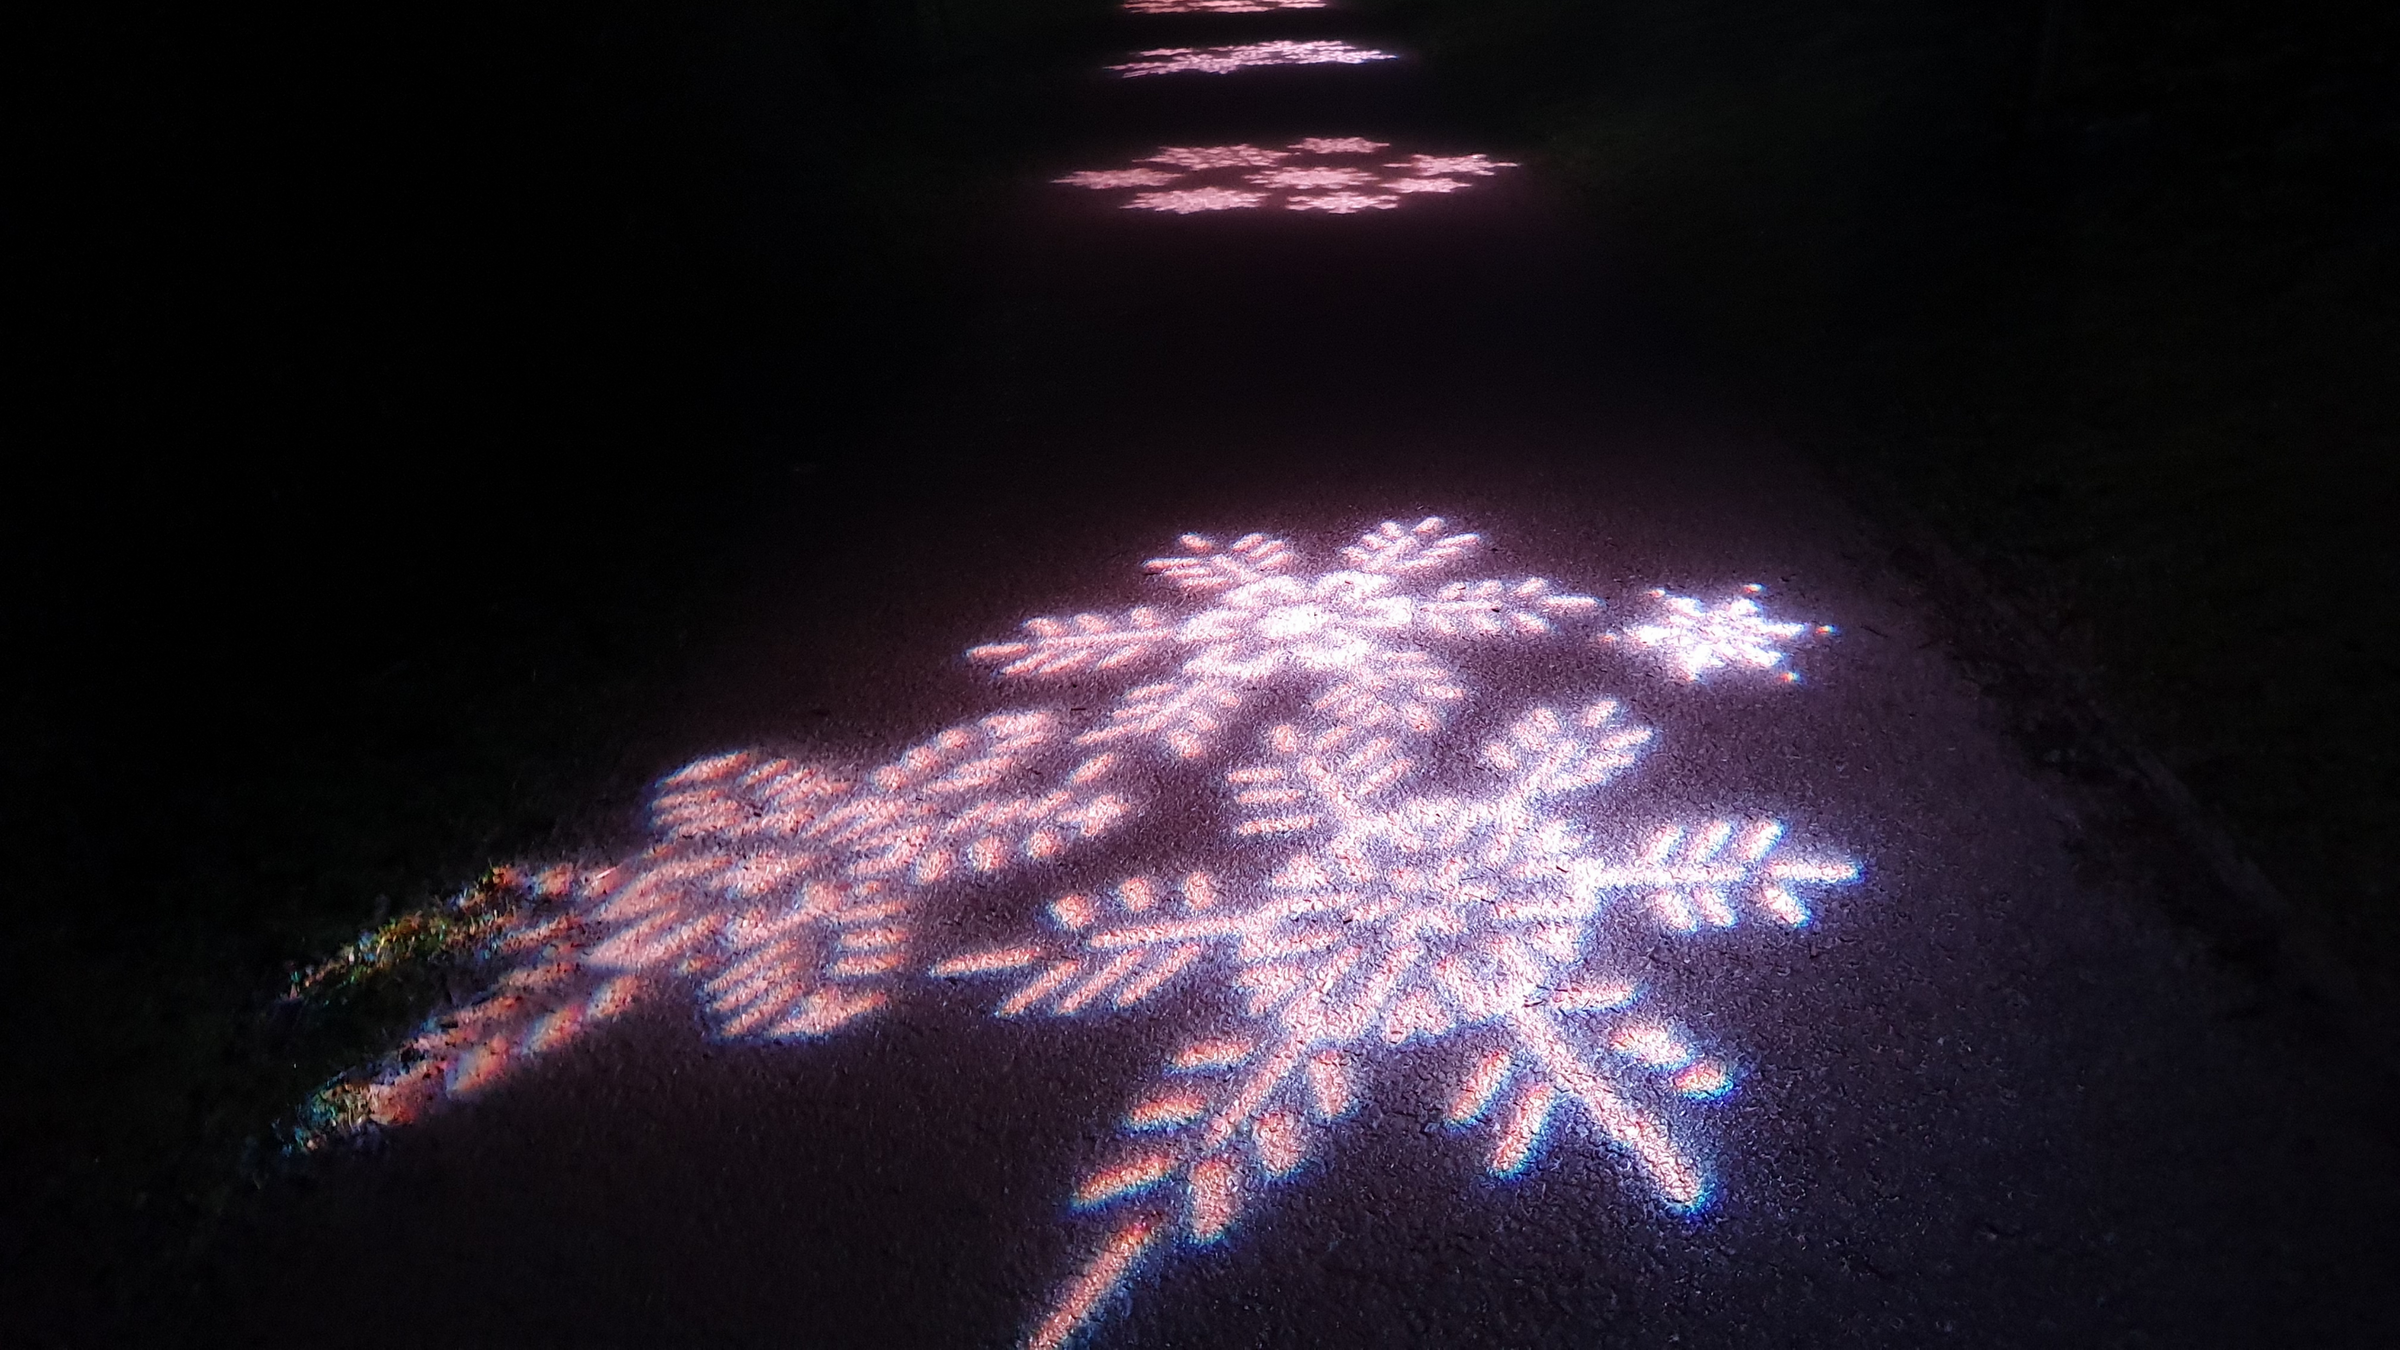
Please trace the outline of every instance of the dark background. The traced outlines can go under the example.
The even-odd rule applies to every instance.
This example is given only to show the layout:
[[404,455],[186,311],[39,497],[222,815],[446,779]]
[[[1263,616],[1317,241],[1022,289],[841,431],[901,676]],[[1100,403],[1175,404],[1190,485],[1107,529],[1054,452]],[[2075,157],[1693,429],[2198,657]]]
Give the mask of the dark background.
[[[979,256],[1003,202],[1073,128],[1080,71],[1125,33],[1094,0],[811,3],[217,13],[187,4],[68,9],[12,20],[12,482],[5,496],[6,1054],[0,1304],[31,1343],[103,1343],[186,1288],[227,1218],[293,1178],[272,1162],[274,1119],[386,1028],[297,1029],[266,1014],[286,972],[385,915],[451,892],[489,864],[617,828],[660,752],[641,738],[742,586],[745,552],[795,494],[822,517],[940,482],[942,399],[1012,320],[987,309]],[[2370,1018],[2400,989],[2394,602],[2395,19],[2375,5],[1760,3],[1756,0],[1378,0],[1367,8],[1435,71],[1446,114],[1575,195],[1584,228],[1723,393],[1807,448],[1878,510],[1931,527],[2057,646],[2336,949]],[[2073,760],[2082,746],[2032,734],[2028,755]]]

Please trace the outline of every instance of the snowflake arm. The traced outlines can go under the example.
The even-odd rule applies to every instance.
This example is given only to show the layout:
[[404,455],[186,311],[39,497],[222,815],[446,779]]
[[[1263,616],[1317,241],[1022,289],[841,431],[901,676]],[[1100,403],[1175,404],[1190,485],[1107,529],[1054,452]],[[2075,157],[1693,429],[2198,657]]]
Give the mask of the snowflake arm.
[[1427,517],[1412,527],[1403,527],[1395,521],[1386,521],[1373,530],[1362,533],[1355,543],[1342,549],[1342,556],[1354,571],[1372,574],[1396,576],[1444,571],[1474,552],[1483,543],[1480,535],[1473,533],[1444,534],[1447,524],[1441,517]]
[[1291,571],[1298,556],[1287,540],[1261,533],[1250,533],[1220,547],[1210,536],[1187,534],[1178,539],[1182,554],[1151,559],[1144,564],[1145,571],[1164,578],[1186,594],[1214,595]]
[[1141,686],[1127,692],[1110,714],[1108,721],[1077,736],[1078,745],[1105,745],[1127,740],[1155,740],[1171,754],[1182,759],[1198,758],[1213,748],[1216,738],[1244,703],[1241,686],[1231,679],[1216,677],[1185,678]]
[[1770,818],[1740,822],[1718,818],[1695,827],[1672,823],[1657,827],[1639,849],[1619,860],[1577,859],[1567,868],[1571,899],[1555,907],[1557,917],[1598,914],[1612,894],[1638,894],[1660,927],[1675,934],[1736,925],[1743,907],[1790,928],[1806,925],[1813,917],[1802,888],[1849,884],[1860,876],[1859,864],[1847,858],[1791,857],[1783,855],[1784,825]]
[[1040,617],[1026,621],[1024,639],[976,646],[968,650],[969,659],[1000,664],[999,674],[1010,677],[1043,677],[1109,671],[1136,664],[1174,647],[1179,639],[1171,618],[1149,607],[1137,607],[1120,618],[1087,613],[1064,618]]
[[1556,619],[1595,612],[1601,603],[1593,597],[1556,593],[1545,578],[1526,578],[1513,583],[1491,580],[1446,583],[1418,607],[1418,624],[1440,637],[1538,636],[1553,632]]

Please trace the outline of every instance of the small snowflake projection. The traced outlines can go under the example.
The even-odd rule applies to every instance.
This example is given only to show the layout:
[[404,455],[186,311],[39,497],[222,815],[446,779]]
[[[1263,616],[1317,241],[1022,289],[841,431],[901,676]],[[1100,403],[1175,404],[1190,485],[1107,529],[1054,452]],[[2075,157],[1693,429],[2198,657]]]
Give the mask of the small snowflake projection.
[[1246,181],[1264,187],[1292,190],[1338,189],[1372,184],[1377,181],[1375,175],[1363,170],[1345,167],[1288,167],[1268,170],[1246,176]]
[[1729,667],[1776,672],[1785,682],[1798,682],[1799,674],[1782,667],[1788,656],[1783,646],[1810,636],[1831,636],[1833,628],[1771,619],[1766,616],[1754,598],[1765,593],[1762,585],[1744,586],[1744,594],[1713,606],[1698,599],[1652,590],[1659,617],[1608,636],[1610,640],[1626,641],[1655,654],[1691,680],[1698,681],[1712,671]]
[[1332,40],[1306,41],[1277,40],[1232,46],[1154,49],[1137,53],[1137,60],[1108,68],[1126,78],[1183,73],[1226,74],[1257,67],[1332,64],[1353,65],[1397,59],[1394,54]]
[[1431,735],[1466,692],[1436,647],[1534,640],[1600,608],[1592,597],[1563,593],[1543,578],[1442,580],[1480,548],[1480,535],[1453,532],[1436,516],[1408,528],[1389,521],[1341,551],[1341,566],[1312,569],[1286,540],[1256,533],[1222,544],[1208,536],[1184,535],[1179,554],[1150,560],[1146,568],[1197,602],[1172,611],[1143,605],[1116,616],[1089,614],[1028,620],[1022,638],[975,647],[968,655],[1018,679],[1098,674],[1167,663],[1167,676],[1126,690],[1102,724],[1079,733],[1080,744],[1150,741],[1187,760],[1209,752],[1226,726],[1263,687],[1282,680],[1306,687],[1318,712],[1347,724]]
[[1244,144],[1226,146],[1200,147],[1167,147],[1149,157],[1150,162],[1170,164],[1189,170],[1210,170],[1241,167],[1255,167],[1272,165],[1290,157],[1288,152],[1264,149]]
[[1059,184],[1099,190],[1111,190],[1127,188],[1160,187],[1176,181],[1183,175],[1170,171],[1146,168],[1082,171],[1054,180]]
[[1123,8],[1126,12],[1138,14],[1233,13],[1242,14],[1326,8],[1329,0],[1124,0]]
[[768,1040],[826,1035],[886,1006],[892,977],[909,963],[921,896],[948,881],[1048,862],[1131,819],[1134,804],[1109,783],[1123,765],[1122,756],[1075,749],[1060,718],[1048,713],[1011,713],[950,729],[866,774],[850,778],[783,758],[743,752],[699,760],[661,780],[650,812],[658,842],[615,867],[548,869],[532,884],[536,903],[492,944],[506,968],[489,993],[433,1021],[371,1078],[351,1090],[358,1124],[401,1124],[448,1100],[468,1097],[672,984],[689,987],[719,1035]]
[[1285,201],[1286,209],[1324,212],[1332,214],[1351,214],[1371,210],[1395,209],[1400,203],[1396,197],[1344,192],[1307,196],[1296,196]]
[[1292,144],[1291,149],[1307,154],[1320,156],[1369,154],[1389,148],[1389,143],[1351,137],[1347,138],[1305,138]]
[[1501,169],[1519,167],[1512,162],[1492,160],[1483,153],[1448,157],[1416,154],[1410,160],[1391,164],[1386,167],[1405,169],[1420,177],[1491,176]]
[[1480,154],[1447,157],[1421,154],[1377,168],[1360,157],[1391,149],[1389,143],[1358,137],[1307,137],[1278,150],[1249,144],[1165,147],[1127,167],[1079,171],[1054,180],[1060,184],[1096,190],[1142,189],[1120,204],[1130,209],[1179,213],[1260,208],[1343,215],[1392,210],[1412,202],[1470,190],[1513,164]]
[[1265,194],[1211,187],[1142,193],[1125,204],[1125,208],[1177,214],[1256,208],[1265,198]]
[[1688,1211],[1705,1203],[1710,1181],[1679,1126],[1676,1106],[1727,1092],[1733,1071],[1673,1020],[1645,1008],[1630,938],[1645,932],[1689,935],[1733,927],[1747,917],[1789,927],[1809,920],[1804,891],[1856,879],[1851,860],[1788,853],[1779,821],[1726,819],[1663,823],[1612,847],[1594,840],[1565,804],[1627,771],[1654,739],[1608,699],[1569,715],[1537,706],[1482,749],[1487,785],[1470,792],[1406,792],[1415,769],[1400,738],[1345,725],[1270,728],[1262,756],[1225,774],[1243,838],[1293,845],[1263,873],[1195,869],[1173,882],[1135,875],[1098,894],[1068,894],[1048,906],[1049,936],[964,953],[930,968],[937,978],[1006,976],[1017,983],[995,1009],[1001,1016],[1068,1015],[1139,1006],[1179,983],[1204,987],[1223,1011],[1167,1059],[1156,1088],[1124,1113],[1119,1147],[1075,1189],[1074,1208],[1115,1213],[1114,1227],[1029,1340],[1051,1350],[1083,1328],[1151,1246],[1173,1235],[1202,1246],[1219,1240],[1267,1186],[1297,1174],[1361,1097],[1363,1071],[1378,1057],[1417,1050],[1447,1059],[1453,1088],[1438,1108],[1452,1129],[1488,1129],[1487,1169],[1505,1178],[1530,1165],[1560,1112],[1577,1112],[1665,1206]]

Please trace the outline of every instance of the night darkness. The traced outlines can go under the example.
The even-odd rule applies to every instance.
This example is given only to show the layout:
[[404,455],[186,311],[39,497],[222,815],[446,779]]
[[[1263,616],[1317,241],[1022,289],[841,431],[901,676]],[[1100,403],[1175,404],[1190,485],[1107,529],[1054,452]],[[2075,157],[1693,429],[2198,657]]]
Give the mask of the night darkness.
[[[333,1334],[379,1344],[1000,1344],[1020,1339],[1098,1237],[1060,1198],[1156,1057],[1155,1020],[1090,1033],[981,1016],[1004,991],[948,985],[917,1014],[794,1048],[727,1039],[673,999],[423,1128],[309,1154],[292,1144],[309,1094],[480,996],[488,966],[433,947],[335,999],[282,995],[361,931],[433,914],[497,865],[631,856],[661,774],[732,746],[864,766],[1002,702],[967,650],[1033,616],[1137,604],[1143,564],[1187,531],[1281,530],[1322,553],[1378,521],[1452,512],[1495,551],[1461,576],[1540,574],[1610,599],[1751,581],[1841,625],[1793,655],[1791,705],[1616,685],[1686,763],[1642,787],[1674,810],[1785,810],[1808,846],[1864,860],[1855,913],[1741,954],[1714,1024],[1742,1078],[1713,1121],[1727,1198],[1694,1221],[1631,1202],[1599,1129],[1500,1188],[1389,1080],[1338,1148],[1243,1218],[1239,1238],[1155,1261],[1075,1344],[2380,1344],[2400,1199],[2400,702],[2400,443],[2400,19],[2365,2],[1374,0],[1283,14],[1133,15],[1105,0],[800,0],[784,3],[219,13],[160,3],[11,19],[11,483],[4,502],[7,1097],[0,1340],[23,1345],[214,1344]],[[1054,180],[1184,145],[1282,146],[1305,134],[1510,166],[1355,216],[1144,213]],[[1129,51],[1339,37],[1401,60],[1115,80]],[[1459,657],[1460,729],[1497,735],[1515,698],[1566,699],[1565,659]],[[1213,759],[1136,792],[1174,843],[1215,829]],[[993,883],[944,932],[994,943],[1051,893]],[[1078,670],[1056,706],[1097,716],[1119,689]],[[1101,870],[1168,865],[1132,839],[1096,847]],[[1288,687],[1259,716],[1315,716]]]

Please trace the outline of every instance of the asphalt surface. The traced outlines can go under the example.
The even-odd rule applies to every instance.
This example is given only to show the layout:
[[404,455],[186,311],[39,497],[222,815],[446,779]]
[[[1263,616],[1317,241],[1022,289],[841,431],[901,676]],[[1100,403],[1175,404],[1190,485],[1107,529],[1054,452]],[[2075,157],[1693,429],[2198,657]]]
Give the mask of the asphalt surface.
[[[788,528],[763,554],[749,623],[724,634],[659,743],[660,765],[743,745],[865,765],[957,720],[1011,707],[1104,708],[1123,681],[1007,685],[961,655],[1027,618],[1161,600],[1139,565],[1184,533],[1278,532],[1322,557],[1378,521],[1439,515],[1489,542],[1461,576],[1540,576],[1607,601],[1607,621],[1544,645],[1454,651],[1469,697],[1445,734],[1464,744],[1532,705],[1613,696],[1660,734],[1643,762],[1575,808],[1596,825],[1760,813],[1863,868],[1799,930],[1757,924],[1625,951],[1679,1022],[1738,1069],[1735,1091],[1676,1114],[1715,1187],[1696,1214],[1662,1205],[1594,1131],[1566,1116],[1521,1176],[1489,1176],[1483,1136],[1439,1123],[1457,1063],[1440,1045],[1368,1057],[1358,1103],[1307,1168],[1260,1193],[1223,1241],[1153,1248],[1082,1345],[2384,1345],[2400,1198],[2385,1079],[2335,1028],[2224,967],[2165,916],[2198,873],[2093,831],[2087,789],[2039,769],[1944,645],[1956,597],[1926,593],[1892,565],[1888,547],[1797,454],[1723,404],[1528,168],[1388,212],[1153,214],[1119,209],[1123,195],[1029,183],[992,254],[976,368],[942,410],[893,409],[912,449],[881,466],[797,474]],[[1231,1016],[1222,983],[1119,1015],[995,1020],[1000,985],[919,980],[891,1010],[822,1040],[772,1044],[709,1037],[688,1000],[666,999],[273,1202],[225,1279],[222,1317],[186,1330],[258,1343],[326,1333],[358,1345],[996,1345],[1022,1342],[1109,1229],[1066,1201],[1176,1045]],[[1083,140],[1059,147],[1058,172],[1120,166],[1159,147],[1366,136],[1408,152],[1489,152],[1445,127],[1411,62],[1090,82]],[[1715,598],[1760,582],[1771,612],[1839,630],[1795,648],[1796,685],[1732,670],[1692,684],[1587,636],[1645,612],[1650,587]],[[1205,776],[1160,777],[1149,816],[1107,849],[928,900],[1004,932],[1061,892],[1148,865],[1245,866]],[[1117,49],[1355,33],[1323,13],[1122,21]],[[761,417],[805,428],[764,389]]]

